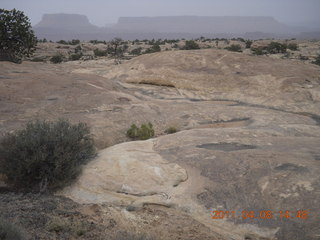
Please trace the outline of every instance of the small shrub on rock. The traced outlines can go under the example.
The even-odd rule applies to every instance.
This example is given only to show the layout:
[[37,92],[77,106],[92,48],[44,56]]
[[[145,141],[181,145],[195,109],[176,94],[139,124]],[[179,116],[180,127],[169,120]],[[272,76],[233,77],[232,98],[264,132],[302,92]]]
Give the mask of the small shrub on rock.
[[43,192],[47,190],[55,190],[65,186],[77,177],[80,172],[81,165],[86,163],[95,156],[95,150],[94,143],[87,125],[83,123],[73,125],[66,120],[60,120],[55,122],[42,121],[38,120],[33,122],[29,122],[24,129],[15,132],[4,137],[0,142],[0,173],[6,175],[8,183],[19,189]]
[[176,133],[178,130],[174,127],[170,127],[166,129],[165,132],[165,133],[170,134]]
[[140,128],[133,124],[131,126],[127,131],[127,136],[132,139],[135,140],[146,140],[154,136],[154,131],[153,126],[150,122],[147,124],[142,124]]

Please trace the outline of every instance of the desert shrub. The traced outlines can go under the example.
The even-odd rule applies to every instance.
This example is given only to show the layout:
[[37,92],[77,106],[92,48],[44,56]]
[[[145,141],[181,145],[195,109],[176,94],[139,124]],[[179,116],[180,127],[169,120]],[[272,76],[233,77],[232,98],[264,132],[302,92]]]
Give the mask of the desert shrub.
[[80,53],[76,53],[72,54],[69,56],[69,60],[74,61],[80,60],[83,55],[81,52]]
[[193,40],[188,40],[185,42],[185,46],[181,49],[186,50],[191,50],[200,49],[199,45]]
[[268,53],[273,54],[282,53],[286,53],[287,47],[287,46],[288,45],[277,42],[271,42],[267,47],[267,49],[266,49]]
[[94,143],[87,125],[83,123],[73,124],[66,120],[59,120],[55,122],[43,121],[39,120],[27,123],[25,128],[14,133],[6,135],[0,142],[0,173],[6,175],[8,183],[14,186],[18,189],[39,191],[54,190],[65,186],[77,177],[81,169],[81,165],[86,163],[95,156],[95,150]]
[[62,62],[63,61],[63,57],[60,55],[54,55],[56,56],[52,56],[50,59],[50,62],[54,64],[57,64]]
[[264,50],[260,48],[255,48],[257,49],[252,49],[252,53],[255,55],[264,55],[265,53],[265,51]]
[[316,60],[312,62],[313,64],[320,65],[320,55],[319,55],[314,59]]
[[287,46],[287,48],[293,51],[297,51],[298,49],[298,45],[295,43],[289,43]]
[[0,239],[3,240],[22,240],[26,239],[24,232],[19,228],[11,223],[2,219],[0,219]]
[[67,45],[68,43],[68,42],[64,40],[60,40],[56,42],[59,44],[62,44]]
[[140,47],[138,48],[133,49],[130,53],[132,55],[140,55],[141,53],[142,48]]
[[103,56],[107,56],[108,52],[107,54],[107,51],[101,50],[97,48],[95,49],[94,50],[94,54],[96,57]]
[[242,50],[240,49],[242,49],[240,45],[238,44],[232,44],[232,45],[225,48],[226,49],[230,51],[237,52],[242,52]]
[[176,133],[178,130],[174,127],[170,127],[166,129],[165,132],[165,133],[170,134]]
[[127,131],[127,136],[132,139],[135,140],[146,140],[154,136],[154,131],[153,126],[150,122],[147,124],[142,124],[140,128],[133,124],[131,126]]
[[153,45],[153,46],[145,50],[145,52],[146,54],[151,53],[160,52],[161,50],[160,46],[158,45]]
[[251,48],[251,46],[253,42],[252,40],[246,40],[245,42],[246,48]]
[[99,44],[99,43],[103,44],[107,44],[106,41],[94,40],[90,40],[89,42],[93,44]]
[[76,39],[73,39],[67,43],[71,45],[76,45],[80,44],[80,40]]

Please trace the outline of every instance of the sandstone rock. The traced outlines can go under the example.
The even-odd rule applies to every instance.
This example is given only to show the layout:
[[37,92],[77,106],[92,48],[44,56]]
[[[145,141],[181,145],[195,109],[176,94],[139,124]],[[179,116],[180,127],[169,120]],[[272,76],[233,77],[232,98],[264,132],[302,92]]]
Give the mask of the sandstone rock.
[[[63,191],[67,196],[77,201],[88,203],[118,202],[130,205],[141,206],[145,203],[151,203],[163,205],[170,205],[170,199],[168,195],[182,182],[187,180],[187,171],[176,164],[167,162],[159,155],[153,151],[153,140],[147,141],[133,142],[117,145],[99,152],[99,156],[85,167],[81,176],[77,182],[71,187],[69,187]],[[138,199],[143,196],[142,200]]]

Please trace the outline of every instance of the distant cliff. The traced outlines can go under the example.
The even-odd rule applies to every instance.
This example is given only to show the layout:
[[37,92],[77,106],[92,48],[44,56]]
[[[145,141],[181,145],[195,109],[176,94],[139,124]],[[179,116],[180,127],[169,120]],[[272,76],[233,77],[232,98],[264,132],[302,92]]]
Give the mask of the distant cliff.
[[301,32],[307,32],[306,29],[288,26],[279,22],[271,17],[208,17],[186,16],[158,17],[120,17],[118,23],[113,26],[101,28],[91,24],[86,16],[77,14],[45,14],[40,22],[33,27],[38,38],[45,38],[56,41],[61,39],[68,40],[74,39],[87,40],[98,39],[105,40],[109,40],[115,37],[119,37],[130,40],[139,39],[164,38],[184,38],[188,39],[203,36],[213,38],[217,37],[222,38],[242,37],[247,38],[264,38],[265,35],[269,38],[284,38],[299,37]]
[[300,29],[288,26],[279,22],[271,17],[238,17],[234,16],[216,17],[182,16],[174,16],[172,17],[124,17],[120,18],[115,28],[119,29],[142,32],[163,32],[170,33],[174,32],[179,33],[198,33],[196,34],[215,33],[242,34],[248,32],[259,32],[280,34],[289,33],[298,33]]

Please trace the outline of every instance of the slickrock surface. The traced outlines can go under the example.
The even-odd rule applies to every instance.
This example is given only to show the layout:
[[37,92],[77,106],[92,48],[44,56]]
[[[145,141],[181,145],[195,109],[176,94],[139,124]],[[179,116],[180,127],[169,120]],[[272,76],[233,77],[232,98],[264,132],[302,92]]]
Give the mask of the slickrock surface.
[[[97,158],[84,167],[83,173],[75,183],[64,191],[65,195],[80,203],[104,205],[109,204],[123,208],[123,217],[133,224],[136,220],[130,217],[148,209],[159,209],[167,213],[174,211],[170,216],[177,221],[169,223],[186,230],[188,224],[200,224],[208,236],[229,239],[318,239],[320,234],[318,224],[320,189],[319,173],[320,145],[320,66],[290,60],[274,59],[264,56],[252,56],[220,50],[197,50],[159,53],[141,56],[115,66],[112,61],[104,60],[67,63],[56,65],[25,62],[21,65],[1,63],[0,115],[0,133],[19,128],[24,123],[35,118],[44,118],[48,119],[67,118],[74,122],[83,121],[90,125],[101,150]],[[154,125],[156,137],[146,141],[122,143],[129,140],[124,135],[132,123],[140,124],[150,122]],[[235,218],[211,219],[214,210],[235,212]],[[273,219],[260,219],[259,212],[272,210]],[[256,218],[242,219],[242,211],[253,211]],[[178,213],[188,215],[195,222],[179,221]],[[296,213],[300,210],[307,210],[308,219],[297,218]],[[165,129],[173,126],[181,131],[165,136]],[[279,211],[289,211],[290,218],[280,218]],[[176,235],[162,235],[158,239],[179,239]],[[135,227],[139,230],[149,228],[147,224]],[[187,238],[182,239],[207,239],[203,237]]]

